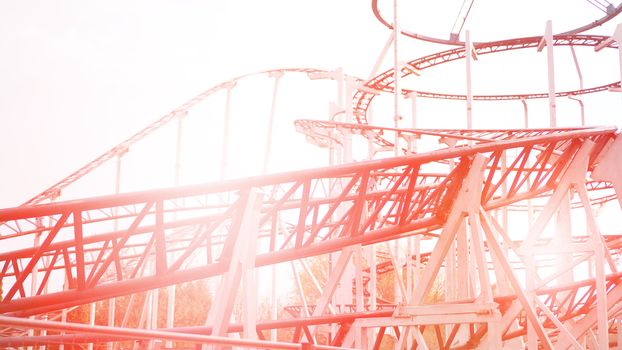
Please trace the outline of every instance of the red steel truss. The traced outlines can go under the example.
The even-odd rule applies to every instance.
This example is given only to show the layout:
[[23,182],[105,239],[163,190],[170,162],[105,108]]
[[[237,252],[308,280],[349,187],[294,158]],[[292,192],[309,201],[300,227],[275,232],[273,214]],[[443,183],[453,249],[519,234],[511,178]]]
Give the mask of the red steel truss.
[[[485,142],[429,153],[342,166],[211,184],[120,195],[43,205],[0,210],[4,241],[27,235],[39,235],[42,243],[37,247],[18,250],[0,255],[3,281],[11,286],[0,305],[2,314],[20,317],[44,313],[91,302],[226,273],[238,237],[251,191],[261,194],[258,206],[260,235],[255,265],[262,266],[346,249],[359,244],[366,245],[413,235],[438,236],[437,230],[445,226],[475,157],[480,154],[486,158],[482,191],[478,201],[486,212],[549,193],[558,187],[585,145],[591,145],[587,167],[593,169],[602,150],[616,138],[615,129],[534,130],[520,138],[508,138],[510,131],[488,132],[490,138]],[[593,289],[563,302],[556,317],[577,317],[576,309],[587,314],[595,300]],[[35,296],[26,296],[24,282],[32,280],[33,267],[45,258],[47,265],[37,271],[42,274]],[[50,277],[59,274],[70,283],[67,289],[43,293]],[[427,133],[437,136],[476,135],[477,131],[449,132],[435,131]],[[202,264],[189,264],[189,257],[198,250],[207,257]],[[425,168],[439,163],[448,171],[443,174],[427,174]],[[149,258],[155,260],[155,269],[139,272]],[[609,276],[609,290],[614,291],[618,278]],[[287,230],[280,233],[274,223],[283,220]],[[176,239],[179,231],[190,232],[184,240]],[[499,296],[496,300],[513,300],[517,298]],[[277,244],[277,235],[283,235],[282,243]],[[481,329],[472,336],[482,338]],[[119,229],[110,230],[114,221]],[[500,311],[505,312],[504,303],[500,303]],[[530,157],[537,161],[527,166]],[[508,166],[499,166],[504,158]],[[557,298],[547,297],[548,304]]]

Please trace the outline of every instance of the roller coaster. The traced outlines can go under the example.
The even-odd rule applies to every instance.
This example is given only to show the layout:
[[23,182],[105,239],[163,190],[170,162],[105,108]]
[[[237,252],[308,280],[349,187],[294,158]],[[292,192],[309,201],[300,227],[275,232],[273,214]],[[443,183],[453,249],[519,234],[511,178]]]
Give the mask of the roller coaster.
[[[605,16],[578,28],[553,35],[548,25],[546,35],[487,42],[436,38],[407,31],[383,18],[375,0],[371,9],[377,20],[393,33],[383,53],[393,44],[396,58],[392,68],[366,79],[345,75],[342,69],[283,68],[240,76],[202,92],[16,208],[0,209],[0,277],[2,284],[0,347],[9,349],[42,347],[71,349],[81,347],[119,349],[126,343],[137,349],[176,349],[189,342],[198,348],[327,349],[591,349],[622,348],[622,232],[606,232],[598,215],[599,207],[613,207],[619,218],[622,186],[622,140],[616,127],[556,126],[555,99],[621,90],[619,78],[602,85],[559,92],[550,80],[549,92],[489,95],[460,94],[404,89],[400,82],[444,63],[465,61],[467,68],[478,56],[521,50],[553,51],[556,46],[583,47],[620,52],[622,29],[609,36],[583,33],[618,17],[622,4],[608,7]],[[179,148],[177,152],[174,187],[129,192],[118,191],[122,158],[160,129],[177,127],[177,148],[181,143],[183,122],[204,102],[219,94],[226,94],[225,114],[229,114],[232,92],[248,78],[274,82],[272,115],[279,83],[286,75],[337,83],[339,100],[325,119],[297,119],[294,128],[311,146],[329,151],[329,166],[231,179],[225,176],[228,126],[225,121],[220,181],[183,185],[179,183]],[[521,101],[525,101],[549,99],[550,124],[547,128],[467,129],[403,127],[398,106],[410,98],[414,108],[419,98],[440,101],[466,101],[468,116],[474,101]],[[174,325],[175,286],[198,280],[213,281],[213,303],[202,323],[181,327]],[[112,312],[106,325],[94,325],[94,305],[88,323],[67,322],[67,314],[79,308],[107,301],[114,311],[115,298],[145,294],[139,329],[116,323]],[[63,193],[91,173],[116,160],[117,194],[64,200]],[[398,37],[452,46],[448,49],[402,62],[397,61]],[[394,126],[375,125],[370,114],[376,98],[393,97],[395,111],[381,111],[393,117]],[[279,285],[292,285],[302,303],[275,306]],[[169,290],[165,326],[158,322],[158,290]],[[319,298],[307,298],[299,280],[303,272],[310,275]],[[308,262],[326,257],[325,281],[317,279]],[[257,299],[263,293],[271,293],[270,315],[258,315]],[[391,280],[392,300],[380,295],[379,282]],[[276,266],[291,266],[291,274],[276,273]],[[354,162],[353,149],[366,155]],[[436,290],[440,297],[428,298]]]

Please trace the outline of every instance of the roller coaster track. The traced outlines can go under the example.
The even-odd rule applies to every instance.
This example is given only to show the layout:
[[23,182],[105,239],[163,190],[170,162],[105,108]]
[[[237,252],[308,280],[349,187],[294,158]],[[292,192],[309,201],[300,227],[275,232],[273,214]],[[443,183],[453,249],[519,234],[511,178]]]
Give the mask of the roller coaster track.
[[[372,318],[390,318],[394,313],[396,304],[378,305],[378,310],[368,310],[357,313],[355,305],[348,305],[337,309],[338,314],[309,317],[302,316],[302,306],[291,306],[286,308],[294,319],[274,321],[264,321],[257,324],[256,331],[259,339],[266,340],[265,332],[274,329],[283,329],[294,328],[295,330],[287,341],[293,343],[300,343],[304,334],[311,335],[310,327],[326,324],[337,324],[339,329],[329,345],[342,347],[345,336],[356,321]],[[595,299],[595,281],[591,279],[560,287],[537,290],[537,295],[545,300],[546,306],[551,310],[557,310],[557,317],[561,320],[580,318],[582,320],[573,331],[578,333],[594,326],[595,320],[593,314]],[[0,346],[27,346],[63,343],[80,343],[93,341],[94,334],[79,335],[52,336],[38,337],[8,337],[0,338]],[[620,283],[620,274],[607,276],[608,286],[608,301],[613,305],[622,301],[622,287]],[[502,338],[507,341],[525,335],[527,324],[524,317],[514,311],[518,327],[506,331]],[[437,324],[421,325],[422,332],[427,326],[434,329],[438,342],[447,348],[455,336],[454,332],[447,333],[439,331],[443,325]],[[211,327],[179,327],[168,331],[186,334],[211,334]],[[504,312],[510,312],[516,299],[514,295],[496,297],[495,300]],[[485,326],[477,332],[473,332],[465,348],[474,347],[481,343],[486,330]],[[540,312],[538,316],[547,328],[552,338],[559,337],[559,332],[553,323],[549,321],[546,314]],[[378,349],[381,341],[390,327],[381,327],[375,338],[373,349]],[[96,342],[120,341],[124,339],[113,335],[106,336],[95,336]],[[243,324],[233,324],[228,327],[227,333],[239,333],[243,331]],[[399,328],[395,327],[394,331],[399,338]],[[315,305],[309,305],[310,310],[314,310]]]
[[[356,244],[366,245],[412,235],[427,235],[437,237],[436,231],[444,226],[456,197],[476,155],[483,155],[487,158],[480,202],[485,211],[489,211],[554,191],[584,144],[594,144],[587,169],[593,169],[599,154],[616,137],[615,129],[583,128],[585,129],[534,131],[521,138],[510,138],[511,132],[491,132],[485,142],[422,154],[269,176],[227,181],[216,184],[175,188],[0,210],[0,220],[4,222],[2,236],[39,234],[42,240],[40,246],[0,254],[2,277],[16,279],[0,304],[0,313],[23,317],[225,273],[241,225],[242,213],[251,191],[263,194],[260,209],[261,244],[256,259],[256,267],[337,251]],[[35,265],[46,259],[46,268],[38,271],[44,274],[35,296],[27,296],[22,283],[29,280]],[[58,274],[69,282],[69,289],[43,293],[49,278]],[[425,174],[422,169],[431,164],[445,164],[452,159],[456,165],[442,176]],[[171,239],[173,230],[182,228],[193,231],[192,239],[180,240]],[[156,268],[141,275],[137,272],[149,257],[155,259]],[[204,250],[208,259],[198,264],[187,260],[197,250]],[[278,233],[272,223],[283,220],[287,222],[285,231]],[[474,138],[478,131],[456,131],[454,135]],[[122,269],[123,261],[138,259],[133,269]],[[504,169],[498,165],[504,157],[510,165]],[[529,157],[538,159],[532,166],[525,166]],[[320,191],[332,185],[332,196]],[[110,231],[114,221],[119,225],[117,231]],[[217,232],[222,239],[217,243],[213,240]],[[437,136],[442,132],[429,132]]]
[[[363,83],[363,87],[356,92],[353,101],[353,114],[359,123],[367,124],[366,114],[368,106],[379,92],[393,92],[393,85],[395,76],[392,68]],[[425,69],[465,58],[465,47],[458,47],[428,55],[407,62],[405,66],[400,69],[401,77],[405,77]],[[538,36],[474,44],[473,49],[477,55],[483,55],[507,51],[532,48],[537,48],[543,38]],[[573,46],[596,47],[606,41],[610,37],[597,35],[560,35],[553,36],[553,46]],[[478,96],[477,99],[484,100],[515,100],[545,97],[541,92],[533,94],[495,95]],[[615,82],[600,86],[569,92],[558,93],[559,96],[577,95],[605,90],[611,87],[617,86],[620,82]],[[434,97],[450,99],[464,99],[459,95],[426,92],[421,94],[426,97]],[[610,43],[604,47],[617,48],[616,43]],[[404,88],[401,92],[406,95],[413,92]]]
[[[367,110],[378,93],[394,93],[394,71],[390,69],[367,81],[356,79],[359,85],[352,102],[356,124],[311,120],[296,120],[296,129],[321,148],[342,145],[346,136],[362,137],[369,144],[370,160],[334,166],[203,184],[54,202],[67,187],[115,157],[121,157],[133,145],[190,110],[215,93],[233,88],[240,79],[276,73],[301,73],[316,77],[331,75],[327,71],[295,68],[274,70],[241,76],[206,90],[16,208],[0,209],[0,240],[12,250],[0,252],[0,278],[5,292],[0,303],[0,326],[10,329],[0,337],[0,347],[119,341],[129,339],[173,339],[203,343],[299,349],[299,342],[313,342],[318,326],[335,325],[327,345],[341,348],[365,345],[361,335],[368,329],[375,329],[365,347],[376,349],[390,333],[401,342],[409,332],[433,334],[439,348],[465,349],[536,338],[540,348],[566,348],[577,345],[577,339],[593,337],[593,331],[616,333],[615,320],[622,312],[622,278],[617,265],[622,247],[620,235],[602,235],[592,224],[592,207],[618,199],[619,176],[611,173],[612,164],[620,164],[618,129],[605,127],[510,130],[403,129],[374,126],[367,123]],[[137,331],[111,327],[91,328],[35,319],[81,305],[210,277],[223,276],[223,285],[238,288],[242,265],[261,267],[328,254],[340,254],[335,266],[317,305],[292,305],[285,307],[292,319],[260,320],[254,326],[258,342],[216,338],[233,333],[249,332],[246,325],[229,323],[226,312],[214,325]],[[362,275],[360,283],[341,276],[354,251],[373,245],[410,237],[424,238],[434,243],[434,247],[398,262],[385,256],[376,266],[357,266]],[[470,273],[470,297],[446,296],[446,300],[424,306],[423,299],[443,266],[447,271],[453,243],[467,244],[473,261],[457,260],[457,271]],[[405,268],[414,262],[421,269],[416,288],[398,305],[382,300],[374,292],[370,277]],[[555,237],[541,237],[546,224],[567,198],[569,209],[585,209],[587,232],[570,236],[566,246],[556,247]],[[554,265],[546,256],[551,250],[570,259],[569,271],[587,261],[596,264],[596,275],[577,282],[555,284],[563,273],[542,276],[537,273],[523,287],[517,273]],[[622,11],[622,3],[594,22],[554,37],[554,46],[618,47],[605,36],[577,34],[607,22]],[[414,59],[401,69],[401,76],[464,58],[467,53],[463,46]],[[517,237],[511,238],[494,216],[506,210],[528,211],[538,218]],[[477,55],[539,47],[542,36],[474,44]],[[359,300],[352,305],[328,302],[341,279]],[[493,101],[547,98],[547,93],[477,96],[473,99]],[[13,330],[36,328],[72,331],[78,334],[38,336],[14,335]],[[590,88],[556,93],[558,97],[587,94],[619,88],[620,81]],[[268,342],[268,330],[293,328],[286,343]],[[403,90],[421,97],[456,100],[467,99],[463,95]],[[399,157],[373,159],[376,154],[397,147],[403,151]],[[417,149],[417,141],[430,138],[439,146],[431,150]],[[402,32],[414,38],[455,45],[464,44]],[[231,297],[219,295],[209,319],[221,309],[217,302],[231,303]],[[375,0],[371,6],[380,22],[391,27],[379,14]],[[498,284],[493,288],[487,276],[496,275]],[[37,240],[36,246],[23,247],[27,240]]]
[[[561,35],[570,35],[579,34],[602,25],[614,18],[622,11],[622,2],[616,6],[612,6],[609,10],[608,8],[604,16],[589,23],[570,30],[558,34]],[[440,44],[451,45],[464,45],[464,42],[460,41],[456,38],[445,39],[433,37],[415,33],[407,30],[402,29],[401,34],[413,39],[421,40]],[[378,21],[387,28],[393,30],[393,25],[383,18],[378,7],[378,0],[372,0],[371,3],[372,12]]]
[[291,73],[299,73],[312,74],[323,73],[324,71],[315,69],[301,68],[284,68],[282,69],[270,70],[243,75],[217,85],[199,94],[147,126],[71,174],[22,204],[24,206],[39,204],[46,200],[53,200],[59,197],[62,190],[115,157],[120,156],[127,152],[130,147],[178,117],[183,117],[190,109],[214,94],[220,91],[233,88],[237,82],[252,76],[263,75],[280,72]]

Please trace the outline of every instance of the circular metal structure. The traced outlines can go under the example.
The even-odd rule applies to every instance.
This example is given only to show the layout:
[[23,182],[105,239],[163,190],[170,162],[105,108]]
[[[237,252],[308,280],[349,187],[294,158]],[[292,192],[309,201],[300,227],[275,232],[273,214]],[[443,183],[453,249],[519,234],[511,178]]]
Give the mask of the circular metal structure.
[[[622,12],[622,2],[614,7],[612,6],[607,9],[605,16],[597,19],[589,23],[570,30],[559,33],[558,35],[572,35],[581,33],[605,24]],[[460,46],[464,46],[464,42],[459,40],[457,36],[447,39],[437,38],[416,33],[402,29],[401,34],[410,38],[440,44]],[[393,30],[393,25],[383,18],[378,8],[378,0],[371,0],[371,7],[374,15],[377,20],[388,29]]]
[[[363,83],[364,88],[357,90],[353,98],[353,115],[359,123],[367,124],[366,116],[367,110],[378,91],[393,92],[393,85],[395,77],[394,69],[390,69]],[[405,77],[414,74],[414,70],[422,71],[428,68],[463,59],[465,57],[466,51],[464,47],[459,47],[424,56],[410,61],[402,68],[400,77]],[[474,44],[473,49],[478,55],[482,55],[522,49],[537,48],[543,37],[528,37]],[[553,39],[553,46],[576,46],[595,47],[604,43],[610,37],[598,35],[555,35]],[[496,95],[481,96],[477,99],[486,100],[515,100],[545,97],[543,93],[534,93],[536,94]],[[570,92],[561,93],[561,96],[565,96],[603,91],[619,83],[611,83],[606,85]],[[426,97],[433,97],[453,99],[461,99],[456,95],[437,93],[427,93]],[[617,48],[617,44],[613,42],[605,46],[609,48]],[[402,93],[407,94],[414,91],[404,89]]]
[[[549,98],[549,93],[531,93],[529,94],[517,94],[495,95],[473,95],[473,100],[484,101],[498,101],[521,100],[540,99]],[[612,89],[620,88],[620,81],[594,87],[570,91],[556,92],[554,96],[559,97],[577,96],[605,91],[609,91]],[[466,100],[466,95],[456,94],[450,94],[422,91],[416,91],[404,89],[404,94],[412,93],[416,93],[418,97],[452,100]]]

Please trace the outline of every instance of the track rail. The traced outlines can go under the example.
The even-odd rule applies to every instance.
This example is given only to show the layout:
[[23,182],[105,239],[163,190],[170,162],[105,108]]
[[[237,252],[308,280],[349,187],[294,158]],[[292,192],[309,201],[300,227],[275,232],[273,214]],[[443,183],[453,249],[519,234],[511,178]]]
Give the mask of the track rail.
[[[41,235],[41,246],[0,254],[1,277],[11,275],[15,280],[0,306],[0,313],[25,316],[211,276],[223,273],[237,237],[241,210],[245,204],[246,195],[252,188],[264,194],[260,222],[266,242],[257,257],[257,267],[335,251],[351,245],[375,243],[413,234],[428,234],[443,226],[447,213],[474,155],[482,154],[489,158],[481,203],[488,211],[552,191],[582,144],[588,141],[596,143],[594,158],[615,136],[615,129],[602,128],[561,132],[553,134],[493,142],[417,155],[270,176],[227,181],[221,183],[127,194],[42,205],[0,210],[0,218],[6,226]],[[23,282],[30,279],[34,266],[45,257],[51,257],[46,274],[35,296],[26,296]],[[141,262],[128,272],[120,268],[123,257],[136,254],[143,263],[149,257],[155,257],[157,269],[140,277]],[[42,294],[43,286],[52,273],[60,273],[70,282],[68,290]],[[456,166],[441,177],[420,174],[421,168],[454,159]],[[196,228],[193,240],[181,242],[167,239],[173,228]],[[186,265],[193,252],[202,251],[212,258],[197,265]],[[284,220],[288,228],[277,242],[276,220]],[[212,249],[211,240],[217,231],[225,237],[221,247]],[[539,160],[532,166],[523,166],[530,154]],[[506,155],[511,165],[504,169],[497,165]],[[113,212],[115,207],[121,216],[102,216],[101,212]],[[132,245],[138,238],[147,241],[147,245]],[[321,188],[333,188],[328,198]],[[73,259],[78,270],[67,268]],[[227,205],[222,205],[222,198],[231,198]],[[110,230],[116,219],[118,231]],[[183,251],[173,257],[168,251]],[[507,184],[507,191],[501,191],[503,183]],[[564,151],[560,156],[552,156],[559,151]]]
[[[57,198],[62,190],[111,159],[122,156],[133,145],[219,91],[230,89],[240,80],[251,76],[279,72],[326,76],[331,72],[298,68],[274,70],[240,76],[206,90],[18,207],[0,210],[0,238],[8,246],[19,246],[27,238],[35,239],[39,244],[0,253],[0,277],[7,292],[0,302],[0,325],[70,330],[67,325],[23,318],[194,280],[227,274],[238,246],[245,240],[247,211],[257,195],[260,201],[256,207],[258,236],[255,264],[256,268],[417,235],[442,242],[445,228],[456,224],[454,207],[470,189],[464,180],[481,160],[483,173],[475,204],[481,206],[480,219],[469,216],[471,220],[486,220],[485,215],[497,209],[520,208],[533,199],[551,199],[585,149],[590,149],[584,182],[592,198],[573,203],[574,207],[617,199],[611,183],[586,179],[607,149],[618,136],[615,128],[578,128],[514,130],[414,130],[367,126],[366,112],[377,93],[392,93],[395,73],[390,69],[362,84],[352,100],[356,124],[302,120],[295,121],[296,128],[321,147],[340,143],[344,134],[364,136],[377,152],[403,145],[404,156],[300,171],[204,184],[44,204]],[[580,337],[597,324],[599,282],[594,279],[549,288],[545,282],[530,291],[541,304],[531,310],[523,291],[514,285],[515,294],[494,293],[494,304],[501,313],[504,326],[500,333],[504,341],[526,335],[529,321],[542,327],[538,336],[545,348],[550,339],[562,347],[568,345],[554,321],[573,320],[572,337]],[[377,310],[357,311],[361,306],[342,305],[337,314],[326,315],[321,309],[306,308],[315,316],[301,318],[302,306],[285,308],[295,318],[260,322],[255,326],[260,346],[267,345],[265,330],[294,328],[289,344],[273,344],[293,349],[319,325],[333,324],[338,328],[330,346],[348,346],[349,330],[363,322],[395,321],[404,307],[380,303]],[[48,344],[61,341],[73,343],[141,338],[200,339],[192,334],[212,334],[210,326],[135,332],[75,325],[82,334],[45,337],[0,337],[0,346]],[[613,272],[603,281],[609,313],[614,316],[621,311],[614,306],[622,300],[621,274],[617,273],[611,256],[618,257],[622,248],[621,237],[599,237],[606,248],[604,253]],[[622,11],[622,3],[597,21],[554,37],[554,45],[595,47],[604,43],[610,37],[576,34],[606,22]],[[403,77],[420,70],[465,58],[464,46],[413,59],[400,72]],[[538,47],[542,36],[474,44],[474,49],[478,55]],[[449,348],[458,330],[458,325],[444,333],[441,328],[453,323],[443,319],[415,327],[433,329],[439,345]],[[486,326],[473,321],[465,348],[480,345],[489,334]],[[476,100],[520,100],[544,98],[549,94],[477,95]],[[620,81],[594,87],[555,94],[559,97],[594,93],[620,87]],[[448,146],[417,154],[410,145],[426,137]],[[427,98],[463,100],[463,95],[403,90]],[[420,253],[418,263],[432,267],[441,260],[436,252]],[[363,274],[390,272],[397,264],[384,260],[373,269],[363,269]],[[475,299],[438,303],[439,308],[479,302]],[[574,237],[577,247],[595,243],[595,237]],[[430,41],[461,45],[458,41],[449,42],[406,32],[402,34]],[[388,328],[380,325],[373,348],[377,350]],[[244,330],[241,325],[226,325],[225,333],[238,333]],[[492,257],[494,239],[486,239],[485,248]],[[377,18],[389,27],[377,10],[377,0],[371,2]],[[512,266],[527,270],[528,264],[520,259]],[[520,245],[514,241],[507,241],[509,250]],[[368,288],[369,276],[363,276],[363,289]],[[399,326],[392,327],[399,338]],[[371,292],[362,295],[369,300]]]
[[[558,34],[560,35],[572,35],[581,33],[605,24],[622,12],[622,2],[606,12],[606,15],[589,23],[567,31]],[[456,38],[445,39],[433,37],[415,33],[407,30],[402,29],[401,34],[413,39],[421,40],[441,44],[450,45],[463,46],[464,42],[460,41]],[[393,25],[383,18],[378,8],[378,0],[372,0],[371,5],[372,11],[377,20],[388,29],[393,30]]]
[[239,81],[252,76],[262,75],[280,72],[289,73],[297,73],[314,74],[326,72],[321,70],[308,68],[285,68],[281,69],[269,70],[239,76],[235,78],[212,87],[199,94],[147,126],[128,138],[107,151],[82,167],[43,191],[20,205],[25,206],[29,206],[41,203],[46,200],[54,200],[59,197],[63,189],[99,167],[114,157],[120,156],[127,152],[131,146],[177,118],[182,117],[192,108],[210,96],[220,91],[232,88]]
[[[394,70],[390,69],[362,84],[364,88],[358,90],[353,97],[353,113],[358,123],[367,124],[366,114],[367,109],[378,92],[393,92],[394,76]],[[459,47],[424,56],[410,61],[401,70],[401,78],[415,73],[410,67],[421,70],[465,58],[465,47]],[[479,55],[483,55],[507,51],[531,48],[536,48],[543,38],[538,36],[474,44],[473,49]],[[553,39],[553,46],[576,46],[595,47],[607,40],[609,36],[591,35],[556,35]],[[542,98],[542,93],[530,94],[502,95],[496,96],[492,95],[481,98],[492,100],[519,100],[523,98]],[[599,91],[604,91],[605,87],[614,86],[619,83],[611,83],[602,86],[576,91],[575,94],[581,94]],[[428,93],[426,97],[432,97],[437,95],[441,98],[460,99],[459,95]],[[414,91],[405,89],[401,91],[406,95]],[[618,48],[614,42],[605,47]],[[571,91],[561,94],[565,96],[572,95]]]
[[[365,311],[357,312],[355,305],[343,305],[336,308],[337,314],[305,317],[302,312],[303,306],[290,306],[285,309],[292,318],[275,321],[262,321],[257,323],[256,334],[260,340],[266,340],[266,332],[273,329],[294,329],[287,341],[293,343],[300,343],[305,334],[311,335],[311,328],[323,325],[338,325],[336,334],[329,346],[343,346],[344,336],[357,320],[391,318],[396,308],[396,304],[379,304],[376,310],[370,310],[368,304]],[[545,305],[549,310],[553,310],[556,317],[562,321],[571,319],[580,320],[578,329],[589,329],[595,325],[595,320],[592,316],[596,307],[595,288],[595,279],[588,279],[568,285],[552,288],[542,288],[535,293],[545,301]],[[121,341],[129,338],[110,334],[106,335],[85,333],[76,335],[50,335],[43,337],[8,337],[0,338],[0,346],[27,346],[62,343],[67,344],[77,344],[95,342]],[[512,306],[516,299],[516,295],[502,295],[495,298],[503,314],[512,313],[515,326],[504,330],[503,337],[505,341],[522,337],[527,333],[527,324],[521,310],[516,311]],[[622,301],[622,275],[612,274],[607,277],[607,285],[608,303],[615,304]],[[547,315],[539,307],[538,316],[546,328],[550,338],[556,340],[561,348],[565,344],[554,324],[548,320]],[[179,333],[181,335],[197,334],[212,335],[212,327],[181,327],[170,329],[159,329],[162,331]],[[488,329],[484,326],[472,332],[465,348],[472,347],[480,344]],[[437,340],[442,344],[451,343],[452,333],[434,332],[441,335]],[[244,329],[242,324],[230,324],[226,333],[241,333]],[[375,343],[379,344],[388,329],[381,326],[381,331],[376,334]],[[439,329],[446,324],[431,324],[420,327],[422,333],[426,328]],[[48,329],[59,329],[55,323]],[[317,305],[309,305],[309,310],[313,310]],[[472,302],[472,300],[453,302],[455,303]]]

